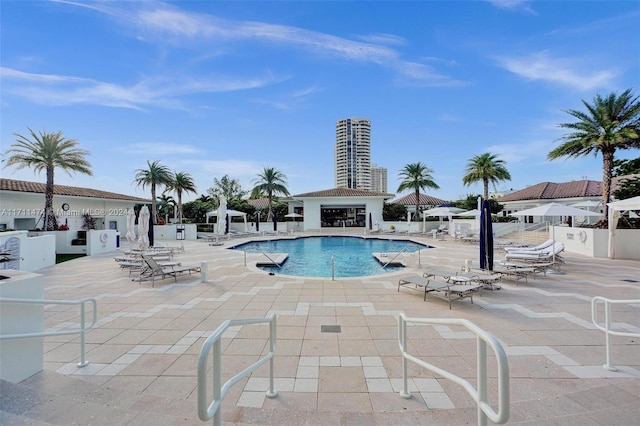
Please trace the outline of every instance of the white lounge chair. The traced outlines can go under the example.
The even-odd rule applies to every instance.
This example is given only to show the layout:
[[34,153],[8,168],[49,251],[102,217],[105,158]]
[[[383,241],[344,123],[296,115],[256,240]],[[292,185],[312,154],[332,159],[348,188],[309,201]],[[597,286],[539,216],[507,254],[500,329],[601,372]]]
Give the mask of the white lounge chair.
[[133,280],[136,281],[151,280],[153,288],[155,284],[155,279],[164,279],[168,277],[174,277],[174,281],[177,282],[177,277],[179,274],[188,273],[190,275],[195,272],[202,272],[199,266],[180,265],[162,266],[151,257],[147,255],[142,255],[145,265],[143,269],[141,270],[139,278]]
[[483,284],[457,285],[435,280],[431,278],[426,278],[422,276],[409,276],[398,280],[398,293],[400,290],[400,286],[413,285],[417,288],[421,287],[424,288],[424,295],[423,300],[426,300],[427,293],[432,292],[444,293],[447,297],[449,302],[449,309],[451,309],[452,295],[458,298],[452,300],[457,300],[469,297],[473,304],[473,295],[481,291]]
[[537,262],[546,261],[551,261],[555,258],[560,256],[559,255],[564,249],[564,243],[556,242],[551,246],[541,250],[531,251],[527,252],[525,251],[508,253],[504,256],[507,261],[517,260],[522,261],[533,261]]
[[554,239],[549,239],[544,242],[536,246],[532,247],[504,247],[504,249],[507,253],[526,252],[540,251],[546,249],[554,244]]

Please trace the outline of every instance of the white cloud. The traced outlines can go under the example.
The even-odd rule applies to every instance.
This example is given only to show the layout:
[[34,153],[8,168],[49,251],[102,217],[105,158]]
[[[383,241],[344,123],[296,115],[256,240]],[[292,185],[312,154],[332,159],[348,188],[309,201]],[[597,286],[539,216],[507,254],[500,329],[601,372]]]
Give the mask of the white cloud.
[[264,166],[255,162],[242,160],[229,159],[225,160],[205,160],[207,161],[191,160],[183,161],[181,164],[190,166],[197,169],[207,172],[211,174],[211,180],[214,177],[221,177],[225,175],[230,175],[237,179],[250,177],[251,178],[255,178],[258,172],[262,170]]
[[586,72],[581,70],[588,69],[592,69],[592,67],[586,66],[585,61],[573,58],[553,58],[545,51],[521,57],[500,57],[496,58],[500,67],[519,76],[532,80],[540,80],[547,81],[571,87],[585,91],[589,91],[598,88],[611,86],[613,78],[617,76],[617,71],[612,69],[604,69],[597,71]]
[[381,33],[374,33],[376,34],[362,35],[358,35],[355,37],[368,43],[380,44],[393,45],[403,45],[407,44],[407,40],[405,38],[391,34]]
[[97,4],[93,9],[112,17],[138,31],[142,31],[141,38],[150,40],[154,38],[180,47],[186,43],[209,51],[223,43],[231,41],[255,41],[277,45],[288,45],[315,53],[328,55],[346,60],[373,63],[399,72],[404,80],[414,79],[423,86],[448,86],[461,84],[450,77],[441,75],[430,68],[423,65],[402,60],[398,51],[383,45],[398,44],[404,41],[399,37],[387,34],[376,34],[365,37],[369,42],[360,42],[324,33],[291,26],[252,21],[237,21],[222,19],[213,15],[185,12],[171,5],[159,2],[137,2],[133,3],[110,2]]
[[167,155],[168,154],[199,154],[203,151],[191,145],[172,143],[145,142],[143,143],[134,143],[121,148],[120,151],[125,151],[130,153],[141,154]]
[[5,89],[15,96],[27,99],[34,103],[48,105],[61,105],[88,104],[137,109],[143,109],[149,106],[159,106],[167,108],[181,108],[180,97],[196,93],[228,92],[257,88],[282,81],[269,73],[261,77],[250,77],[243,79],[239,77],[213,76],[205,79],[164,77],[160,76],[143,78],[134,85],[126,86],[79,77],[58,75],[29,73],[9,68],[1,67],[0,71]]
[[491,4],[495,7],[501,9],[511,10],[518,11],[525,11],[531,13],[536,13],[529,7],[530,0],[484,0]]

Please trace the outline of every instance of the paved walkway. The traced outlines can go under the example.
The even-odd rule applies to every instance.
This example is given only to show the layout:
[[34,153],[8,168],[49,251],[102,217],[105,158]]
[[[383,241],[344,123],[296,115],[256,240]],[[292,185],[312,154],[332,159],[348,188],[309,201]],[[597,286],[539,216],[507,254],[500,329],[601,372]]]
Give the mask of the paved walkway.
[[[0,424],[201,424],[197,417],[196,367],[198,354],[206,337],[226,319],[260,317],[276,312],[278,319],[278,342],[275,361],[277,399],[265,398],[269,372],[265,365],[231,389],[222,407],[223,420],[229,424],[301,425],[334,424],[476,424],[477,415],[473,401],[461,387],[409,364],[411,399],[401,398],[402,370],[397,340],[397,313],[404,312],[410,317],[466,318],[500,339],[509,357],[511,380],[511,424],[568,425],[631,425],[640,417],[640,345],[637,338],[613,337],[612,362],[621,369],[617,372],[605,371],[605,335],[591,324],[591,298],[597,295],[615,299],[640,299],[640,261],[594,259],[565,253],[564,275],[538,275],[527,282],[503,278],[500,290],[483,291],[481,296],[454,302],[450,311],[446,299],[430,294],[424,302],[422,293],[405,286],[398,291],[398,278],[422,273],[425,268],[460,268],[466,259],[476,259],[477,246],[458,242],[413,238],[435,246],[418,254],[401,254],[407,270],[381,276],[335,280],[268,275],[251,265],[259,255],[249,255],[247,267],[242,253],[202,242],[184,242],[186,252],[175,255],[184,264],[208,263],[207,283],[195,275],[159,281],[153,289],[150,283],[135,283],[108,255],[68,261],[45,271],[45,297],[64,299],[98,298],[99,326],[87,334],[88,366],[79,370],[79,338],[66,336],[45,339],[45,370],[18,385],[3,383],[0,392]],[[411,326],[409,352],[475,383],[475,340],[465,329],[446,326]],[[230,329],[224,336],[223,376],[228,379],[268,352],[268,327],[255,325]],[[78,325],[78,309],[64,306],[45,309],[46,326],[61,329]],[[613,319],[619,329],[640,333],[640,306],[617,305]],[[496,407],[495,368],[490,368],[490,398]]]

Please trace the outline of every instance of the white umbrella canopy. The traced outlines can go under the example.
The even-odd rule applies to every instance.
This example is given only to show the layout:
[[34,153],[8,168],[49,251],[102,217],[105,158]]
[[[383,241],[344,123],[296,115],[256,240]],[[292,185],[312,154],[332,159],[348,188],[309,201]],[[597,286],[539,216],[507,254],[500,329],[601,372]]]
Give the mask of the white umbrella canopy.
[[544,205],[511,213],[514,216],[600,216],[600,213],[590,211],[577,208],[557,203],[551,203]]
[[294,213],[290,213],[286,215],[285,216],[285,217],[296,218],[301,218],[304,216],[297,213],[293,212]]
[[130,208],[127,212],[127,232],[125,236],[127,240],[127,241],[132,242],[136,240],[135,229],[135,212],[133,208]]
[[587,200],[588,201],[584,201],[572,204],[570,206],[578,208],[588,207],[587,208],[591,207],[595,207],[600,206],[601,202],[597,201],[593,201]]
[[473,209],[471,210],[465,211],[458,213],[455,214],[455,216],[472,216],[477,217],[481,215],[481,211],[480,211],[477,209]]
[[443,217],[456,215],[465,210],[460,208],[454,207],[435,207],[435,208],[423,211],[423,215],[428,216],[438,216]]
[[145,249],[149,247],[149,235],[148,237],[149,227],[150,213],[148,208],[145,204],[141,209],[139,214],[138,221],[138,231],[139,237],[138,241],[141,249]]

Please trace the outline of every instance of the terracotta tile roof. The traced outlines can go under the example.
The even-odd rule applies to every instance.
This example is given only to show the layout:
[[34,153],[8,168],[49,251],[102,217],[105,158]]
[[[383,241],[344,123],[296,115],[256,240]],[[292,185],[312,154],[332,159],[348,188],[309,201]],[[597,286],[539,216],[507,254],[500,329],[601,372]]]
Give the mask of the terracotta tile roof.
[[[511,193],[497,199],[498,203],[516,201],[570,198],[589,197],[598,197],[602,196],[602,181],[582,180],[562,183],[544,182],[531,186],[522,190]],[[611,191],[618,189],[620,180],[629,178],[640,177],[640,174],[615,177],[612,180]]]
[[[419,194],[419,204],[423,206],[435,206],[447,203],[447,201],[434,197],[424,194]],[[395,200],[389,202],[392,204],[397,204],[411,206],[415,206],[416,200],[415,193],[411,193]]]
[[[93,198],[101,198],[105,199],[133,201],[144,203],[151,201],[147,199],[120,194],[93,189],[60,185],[54,185],[54,195],[60,195]],[[24,192],[41,194],[45,194],[45,183],[24,181],[0,178],[0,191]]]
[[334,188],[330,189],[294,195],[291,198],[310,198],[333,197],[381,197],[390,198],[394,197],[394,194],[387,193],[367,190],[344,188]]

